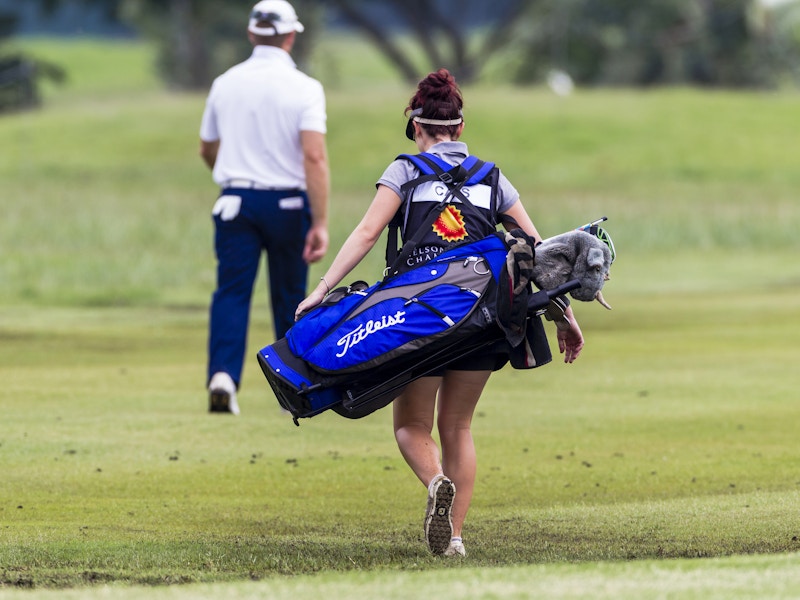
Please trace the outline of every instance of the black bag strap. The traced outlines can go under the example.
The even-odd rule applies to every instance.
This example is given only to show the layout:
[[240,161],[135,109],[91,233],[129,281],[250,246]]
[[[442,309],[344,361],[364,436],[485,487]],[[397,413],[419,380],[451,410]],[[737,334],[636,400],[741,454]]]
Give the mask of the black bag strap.
[[[384,275],[388,276],[398,273],[398,268],[412,253],[424,236],[453,197],[458,197],[462,203],[473,208],[475,213],[484,218],[481,214],[461,191],[462,187],[477,173],[483,168],[486,163],[475,157],[470,168],[466,169],[460,164],[446,171],[436,163],[423,154],[415,156],[424,160],[438,179],[447,185],[448,191],[442,199],[432,207],[422,224],[398,251],[398,231],[400,223],[399,211],[389,223],[386,253],[386,260],[387,268]],[[408,183],[418,184],[420,179],[415,179]],[[426,175],[425,180],[432,180],[430,175]]]
[[[404,183],[401,187],[401,191],[406,198],[411,189],[425,182],[440,180],[449,186],[458,178],[468,180],[464,175],[464,164],[452,166],[436,156],[424,152],[416,155],[408,154],[401,154],[395,158],[409,160],[420,171],[421,175]],[[391,220],[388,226],[385,260],[388,272],[398,258],[398,232],[401,225],[402,210],[398,210]],[[464,162],[471,161],[472,166],[479,158],[470,156]]]
[[[452,166],[434,154],[424,152],[416,155],[403,154],[396,158],[404,158],[412,162],[422,172],[421,176],[407,182],[401,186],[401,191],[405,193],[410,189],[428,181],[439,180],[449,186],[463,180],[463,185],[473,185],[483,179],[494,166],[494,163],[487,163],[474,156],[470,155],[459,165]],[[457,191],[456,195],[459,199],[463,199],[463,194]]]
[[[450,195],[446,196],[437,206],[433,217],[430,221],[426,220],[421,230],[422,236],[436,219],[436,215],[440,213],[451,197],[457,197],[465,206],[469,207],[474,216],[483,221],[487,229],[496,229],[496,225],[484,216],[482,212],[476,209],[474,205],[460,189],[464,186],[474,185],[485,178],[494,167],[494,163],[487,163],[474,156],[470,155],[459,165],[448,171],[442,171],[441,165],[446,163],[433,154],[422,153],[413,157],[424,161],[437,177],[450,187]],[[491,212],[491,217],[495,217],[495,209],[493,200]],[[405,183],[418,184],[418,180]],[[460,165],[462,170],[456,171]],[[512,222],[514,218],[508,217]],[[419,229],[416,233],[420,233]]]

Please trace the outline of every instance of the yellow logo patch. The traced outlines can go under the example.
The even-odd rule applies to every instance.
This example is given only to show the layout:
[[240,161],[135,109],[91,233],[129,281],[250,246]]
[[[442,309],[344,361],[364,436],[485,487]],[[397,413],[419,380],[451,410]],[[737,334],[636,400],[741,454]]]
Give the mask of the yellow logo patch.
[[465,221],[459,209],[452,205],[448,205],[442,212],[432,226],[433,231],[444,240],[450,242],[460,241],[467,237],[467,232],[465,228]]

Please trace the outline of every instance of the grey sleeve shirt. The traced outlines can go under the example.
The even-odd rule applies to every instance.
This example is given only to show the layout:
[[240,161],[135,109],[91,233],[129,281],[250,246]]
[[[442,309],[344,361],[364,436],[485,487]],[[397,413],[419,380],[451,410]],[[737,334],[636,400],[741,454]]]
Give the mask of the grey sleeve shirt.
[[[419,171],[409,160],[398,159],[389,164],[375,185],[384,185],[394,191],[399,197],[404,198],[400,187],[405,183],[419,176]],[[459,164],[465,160],[469,154],[466,143],[460,142],[441,142],[431,147],[428,152],[437,155],[449,164]],[[519,193],[501,171],[498,182],[497,209],[498,213],[504,213],[519,200]]]

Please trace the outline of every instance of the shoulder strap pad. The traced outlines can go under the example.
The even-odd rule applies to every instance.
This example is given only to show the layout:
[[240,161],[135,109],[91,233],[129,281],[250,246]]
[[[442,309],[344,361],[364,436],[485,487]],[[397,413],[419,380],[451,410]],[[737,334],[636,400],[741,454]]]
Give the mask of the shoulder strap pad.
[[[430,153],[425,152],[416,155],[406,154],[397,155],[396,159],[407,159],[415,165],[422,175],[439,177],[444,172],[450,171],[454,166],[448,163],[439,157]],[[464,185],[468,186],[477,184],[487,176],[495,166],[495,163],[487,162],[483,162],[476,156],[470,154],[461,164],[464,170],[471,173],[469,177],[465,182]],[[415,185],[421,181],[414,181]],[[473,171],[477,166],[477,171]],[[424,180],[429,180],[427,176]]]
[[397,157],[398,159],[402,158],[408,160],[414,164],[423,175],[432,175],[437,174],[436,167],[443,171],[451,170],[453,166],[434,154],[428,153],[421,153],[416,155],[406,154],[402,154]]
[[[495,163],[489,162],[484,162],[477,171],[472,174],[467,180],[465,184],[468,186],[477,184],[485,178],[495,167]],[[480,160],[475,157],[470,156],[462,163],[469,171],[473,166],[465,164],[471,159],[475,158],[476,162]]]

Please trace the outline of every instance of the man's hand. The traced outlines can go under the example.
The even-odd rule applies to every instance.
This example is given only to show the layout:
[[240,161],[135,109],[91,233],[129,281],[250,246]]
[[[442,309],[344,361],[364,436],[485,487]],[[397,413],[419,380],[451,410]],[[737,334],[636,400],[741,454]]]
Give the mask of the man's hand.
[[317,262],[323,258],[328,250],[329,238],[327,228],[323,226],[312,226],[307,233],[303,253],[303,260],[308,264]]

